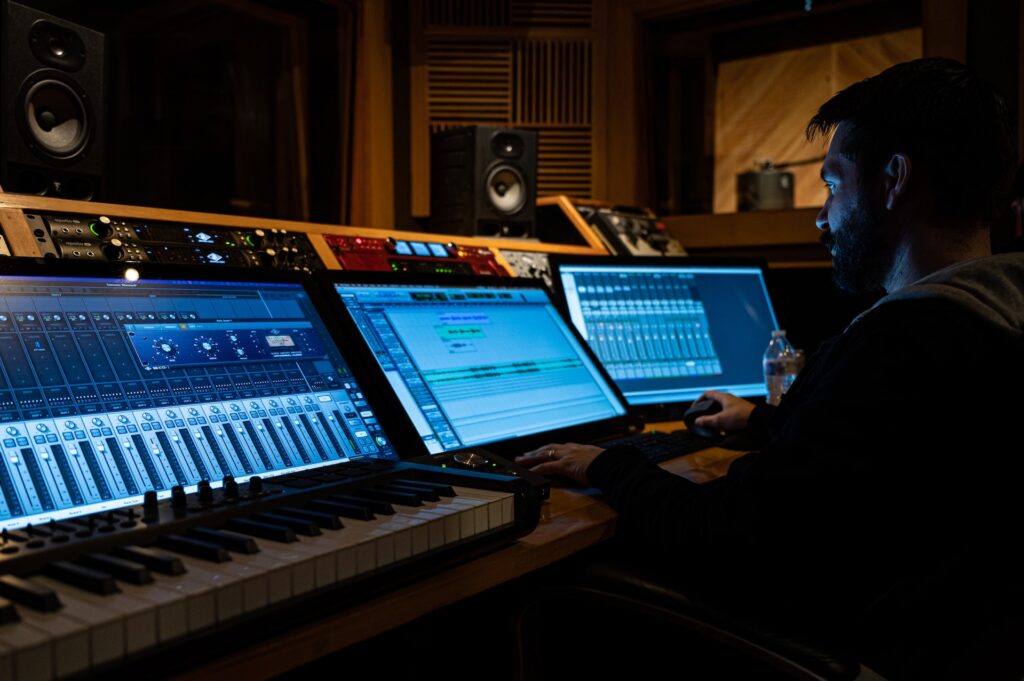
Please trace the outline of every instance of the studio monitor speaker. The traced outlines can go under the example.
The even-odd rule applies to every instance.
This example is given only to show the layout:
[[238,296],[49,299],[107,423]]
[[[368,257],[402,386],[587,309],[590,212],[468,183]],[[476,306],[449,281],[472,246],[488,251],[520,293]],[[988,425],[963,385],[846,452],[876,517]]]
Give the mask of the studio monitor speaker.
[[0,17],[0,186],[5,191],[85,200],[97,198],[103,176],[104,56],[104,35],[15,2],[3,1]]
[[462,235],[533,236],[535,225],[537,161],[537,133],[533,131],[482,126],[468,126],[434,133],[431,140],[431,228],[435,231]]

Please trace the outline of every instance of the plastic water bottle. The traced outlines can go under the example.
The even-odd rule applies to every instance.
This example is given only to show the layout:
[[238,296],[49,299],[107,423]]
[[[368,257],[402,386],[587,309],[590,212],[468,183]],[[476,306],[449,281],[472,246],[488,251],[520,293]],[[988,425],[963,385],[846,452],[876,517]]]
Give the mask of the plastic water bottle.
[[788,389],[795,379],[798,371],[796,352],[786,336],[785,330],[773,330],[771,339],[763,357],[763,369],[767,393],[767,403],[773,405],[778,405],[782,396]]

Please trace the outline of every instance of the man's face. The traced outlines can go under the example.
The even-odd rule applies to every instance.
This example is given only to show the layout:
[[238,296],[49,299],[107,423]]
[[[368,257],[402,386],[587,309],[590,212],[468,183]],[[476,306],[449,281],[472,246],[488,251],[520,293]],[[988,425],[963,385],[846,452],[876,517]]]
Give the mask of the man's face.
[[841,289],[855,293],[867,292],[881,288],[887,263],[887,249],[884,237],[884,222],[887,217],[881,203],[881,197],[870,182],[865,181],[856,163],[840,153],[847,134],[845,123],[841,123],[834,134],[821,170],[821,176],[829,191],[828,199],[816,219],[817,226],[822,232],[820,239],[832,256],[834,279]]

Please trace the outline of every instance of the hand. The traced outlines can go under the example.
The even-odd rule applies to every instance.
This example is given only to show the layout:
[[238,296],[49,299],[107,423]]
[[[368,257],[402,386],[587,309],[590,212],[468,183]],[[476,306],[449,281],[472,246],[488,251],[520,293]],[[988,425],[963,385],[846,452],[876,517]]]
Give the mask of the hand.
[[589,486],[586,471],[593,460],[604,451],[601,447],[571,443],[564,444],[550,444],[517,457],[515,462],[543,475],[559,475],[570,479],[583,486]]
[[712,415],[703,416],[696,419],[695,424],[704,427],[713,428],[727,433],[741,431],[746,428],[750,415],[754,408],[754,404],[748,401],[730,394],[716,391],[706,391],[699,397],[698,401],[709,399],[714,401],[722,406],[722,411]]

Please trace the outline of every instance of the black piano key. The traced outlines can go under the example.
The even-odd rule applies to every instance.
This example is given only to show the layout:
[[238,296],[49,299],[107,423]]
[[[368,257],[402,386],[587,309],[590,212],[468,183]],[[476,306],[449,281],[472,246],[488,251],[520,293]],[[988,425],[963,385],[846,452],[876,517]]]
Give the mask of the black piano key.
[[328,461],[330,458],[321,441],[317,435],[307,415],[304,413],[298,416],[300,420],[322,461]]
[[394,515],[395,511],[391,504],[387,501],[348,494],[334,494],[329,497],[330,500],[352,505],[363,506],[369,509],[374,513],[378,513],[382,515]]
[[78,560],[83,566],[106,572],[110,574],[117,579],[129,583],[139,585],[149,584],[153,582],[152,574],[143,564],[133,561],[108,555],[95,553],[87,553],[80,556]]
[[303,442],[298,435],[288,417],[282,417],[281,422],[287,431],[289,436],[294,443],[298,452],[304,463],[309,464],[311,461],[306,451],[306,448]]
[[165,549],[210,562],[220,563],[231,560],[228,551],[221,546],[210,542],[175,534],[168,534],[160,537],[157,541],[157,545]]
[[0,625],[20,621],[20,617],[14,604],[10,601],[4,598],[0,598]]
[[180,428],[177,433],[185,446],[201,480],[209,480],[210,476],[209,471],[202,458],[189,431],[184,428]]
[[185,486],[189,485],[190,481],[182,468],[169,439],[165,431],[161,430],[155,433],[158,441],[171,468],[179,485]]
[[44,478],[33,450],[29,448],[24,448],[20,450],[21,458],[27,468],[34,487],[41,504],[44,510],[54,510],[54,504],[53,500]]
[[426,501],[435,502],[440,500],[440,495],[436,490],[394,482],[387,482],[376,486],[373,488],[378,489],[415,494],[420,501]]
[[45,586],[33,583],[13,575],[1,575],[0,580],[0,595],[17,603],[42,612],[54,612],[63,607],[56,592]]
[[311,509],[335,514],[340,517],[349,518],[360,520],[372,520],[376,517],[372,510],[366,504],[361,501],[357,504],[325,499],[311,500],[308,505]]
[[140,459],[149,477],[152,484],[152,489],[160,490],[164,490],[164,484],[154,463],[150,452],[144,440],[141,435],[135,434],[131,438]]
[[405,486],[434,489],[440,496],[449,498],[457,496],[452,486],[448,484],[416,480],[394,479],[393,483]]
[[350,494],[357,497],[385,501],[390,503],[414,507],[423,505],[417,495],[413,493],[403,492],[374,488],[367,488],[363,487],[350,491]]
[[83,441],[78,443],[82,455],[85,459],[98,491],[102,499],[110,499],[112,495],[110,491],[109,486],[103,474],[90,443],[86,441]]
[[339,530],[343,528],[343,524],[337,515],[330,513],[291,507],[280,507],[275,509],[275,513],[311,521],[315,523],[322,529],[335,530]]
[[252,474],[254,470],[251,462],[246,451],[242,445],[235,432],[233,426],[229,424],[225,424],[222,429],[229,441],[246,474]]
[[58,581],[101,595],[109,595],[120,591],[111,575],[106,572],[65,561],[51,561],[44,570],[44,574]]
[[222,471],[227,475],[231,474],[232,470],[227,461],[211,427],[207,425],[202,427],[202,432],[205,438],[206,443]]
[[265,449],[261,440],[258,436],[256,429],[250,420],[243,421],[243,426],[248,434],[257,452],[259,458],[263,464],[265,470],[273,470],[274,466]]
[[238,553],[250,555],[259,552],[259,548],[254,540],[249,536],[227,531],[201,527],[188,530],[187,534],[194,538],[220,545],[229,550]]
[[134,496],[140,494],[138,487],[132,475],[122,451],[116,438],[112,437],[107,437],[105,441],[113,459],[116,467],[123,481],[129,495]]
[[282,543],[289,543],[296,542],[297,538],[294,531],[287,526],[246,519],[237,518],[229,521],[225,527],[233,531]]
[[50,446],[51,452],[60,472],[73,504],[77,506],[83,504],[83,498],[77,481],[72,472],[70,465],[63,447],[59,444],[54,444]]
[[112,555],[141,564],[153,571],[161,574],[173,576],[185,574],[186,570],[180,559],[176,556],[149,548],[130,545],[114,547],[111,551]]
[[286,467],[292,467],[294,464],[288,453],[288,451],[282,442],[269,418],[263,418],[262,421],[266,432],[270,438]]
[[261,522],[284,526],[292,529],[297,535],[308,536],[317,536],[321,535],[320,529],[317,524],[309,520],[300,519],[276,513],[258,513],[251,516],[252,519]]

